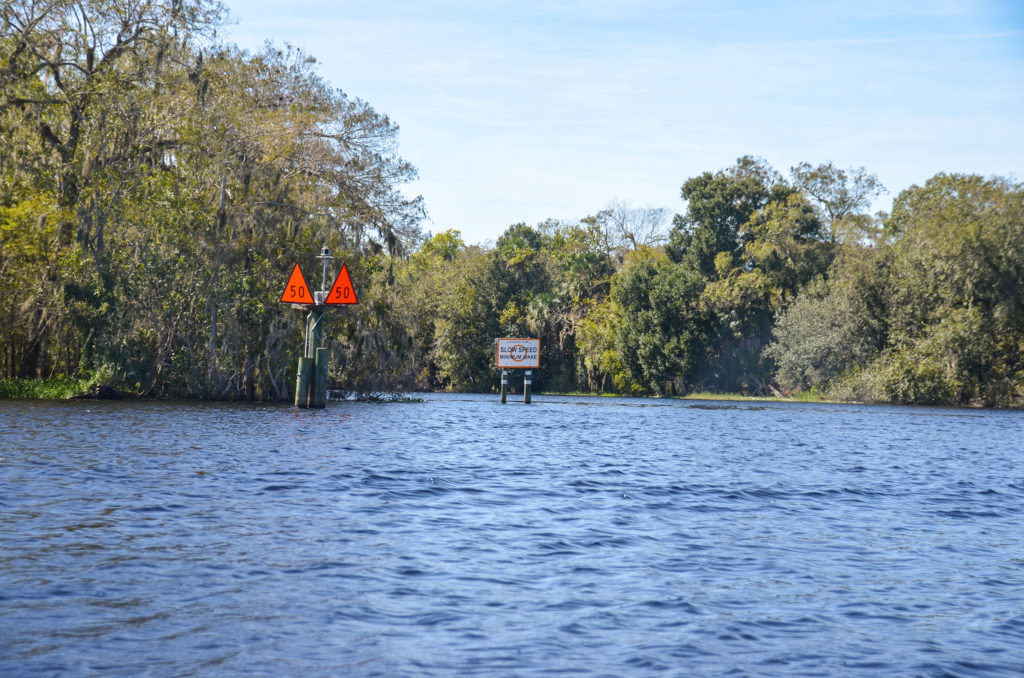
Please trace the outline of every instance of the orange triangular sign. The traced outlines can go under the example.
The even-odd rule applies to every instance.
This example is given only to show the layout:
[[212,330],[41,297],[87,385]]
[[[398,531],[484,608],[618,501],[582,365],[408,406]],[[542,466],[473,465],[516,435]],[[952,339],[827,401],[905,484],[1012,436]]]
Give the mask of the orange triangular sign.
[[315,304],[315,301],[301,269],[298,263],[296,263],[286,285],[280,301],[285,303],[306,304]]
[[343,264],[324,303],[327,304],[359,304],[358,299],[346,266]]

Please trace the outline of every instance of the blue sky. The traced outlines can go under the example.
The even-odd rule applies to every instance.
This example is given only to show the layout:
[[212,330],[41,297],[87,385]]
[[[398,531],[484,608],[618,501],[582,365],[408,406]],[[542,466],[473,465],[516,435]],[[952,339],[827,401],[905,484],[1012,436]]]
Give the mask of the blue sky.
[[889,189],[875,209],[888,209],[896,193],[941,171],[1024,176],[1024,2],[975,0],[816,2],[805,1],[533,0],[362,1],[336,0],[227,0],[234,21],[227,40],[255,50],[266,40],[295,45],[320,60],[320,74],[334,86],[366,101],[400,125],[400,154],[419,169],[420,179],[403,190],[424,196],[429,215],[425,230],[460,229],[469,243],[495,240],[511,223],[578,218],[595,213],[613,200],[681,212],[680,186],[690,176],[727,167],[744,153],[762,157],[783,173],[801,161],[867,168]]

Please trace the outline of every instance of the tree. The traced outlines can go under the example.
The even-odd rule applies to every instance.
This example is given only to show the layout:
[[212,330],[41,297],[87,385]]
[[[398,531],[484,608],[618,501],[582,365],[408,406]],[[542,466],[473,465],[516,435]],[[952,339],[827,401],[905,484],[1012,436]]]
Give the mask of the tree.
[[454,260],[460,251],[465,248],[466,244],[462,238],[460,230],[449,229],[441,233],[434,235],[426,240],[418,252],[421,258],[426,257],[434,257],[443,261],[450,261]]
[[20,171],[19,189],[5,199],[49,206],[43,219],[48,233],[45,260],[23,259],[17,262],[27,276],[42,281],[45,293],[22,298],[25,351],[12,343],[10,349],[19,354],[16,373],[38,375],[77,371],[80,360],[90,362],[91,347],[103,332],[113,307],[111,285],[116,275],[105,258],[110,225],[120,223],[127,196],[141,170],[161,163],[166,155],[168,125],[179,113],[175,107],[162,105],[175,96],[180,67],[195,45],[202,43],[221,19],[221,5],[203,0],[134,3],[58,0],[50,2],[17,2],[0,5],[0,115]]
[[5,247],[0,266],[22,284],[0,306],[15,329],[1,336],[5,374],[41,375],[95,370],[114,375],[118,386],[142,393],[224,398],[287,397],[300,327],[299,317],[274,303],[282,270],[324,244],[348,259],[350,270],[371,286],[366,302],[337,325],[336,351],[348,367],[334,374],[368,384],[361,376],[375,368],[401,375],[405,353],[387,349],[405,341],[401,314],[391,314],[389,293],[395,261],[418,236],[423,200],[404,198],[397,185],[415,177],[415,170],[396,154],[398,126],[366,104],[330,87],[315,73],[315,60],[294,49],[268,46],[255,55],[211,42],[223,10],[213,0],[55,1],[0,6],[4,32],[0,39],[0,132],[0,174],[11,192],[0,196],[0,219]]
[[161,157],[167,141],[165,112],[152,104],[167,90],[166,73],[222,21],[223,6],[211,0],[147,0],[143,2],[100,2],[96,0],[58,0],[46,3],[11,3],[0,10],[4,34],[0,56],[0,109],[13,108],[35,117],[37,133],[52,162],[59,207],[77,223],[61,223],[61,244],[69,244],[72,235],[97,258],[104,249],[105,206],[116,200],[117,183],[103,180],[108,171]]
[[753,215],[748,223],[739,230],[744,243],[741,266],[746,271],[757,271],[765,277],[774,297],[772,307],[778,311],[794,298],[802,287],[828,270],[836,249],[828,240],[822,222],[801,193],[792,193],[783,200],[773,201]]
[[620,310],[622,322],[617,325],[616,347],[620,360],[635,380],[656,393],[683,393],[692,388],[692,375],[700,363],[705,340],[706,322],[699,303],[703,283],[698,274],[684,266],[672,262],[662,255],[652,252],[641,251],[627,259],[626,265],[612,281],[612,299]]
[[434,366],[437,383],[448,390],[463,391],[489,390],[493,386],[494,338],[501,336],[497,308],[500,302],[494,284],[494,254],[471,246],[465,250],[442,271],[434,297],[430,300],[434,321],[434,334],[430,359]]
[[640,393],[646,389],[634,380],[622,361],[616,347],[616,340],[623,322],[619,307],[609,298],[587,302],[585,316],[577,322],[574,337],[578,352],[578,382],[589,391],[605,392],[610,389],[617,393]]
[[682,199],[687,202],[686,214],[674,216],[666,251],[672,261],[683,264],[709,280],[715,280],[717,270],[715,260],[719,253],[727,252],[735,263],[742,245],[740,230],[755,212],[763,208],[773,199],[780,199],[790,192],[776,172],[762,160],[744,156],[739,159],[734,167],[714,173],[706,172],[685,182],[681,191]]
[[[871,312],[868,287],[850,280],[851,268],[842,270],[842,277],[818,278],[805,287],[797,298],[777,319],[773,327],[774,340],[765,350],[765,356],[773,361],[776,367],[775,378],[785,392],[826,391],[835,387],[840,379],[862,370],[874,360],[884,345],[884,336],[878,331],[880,324]],[[863,250],[863,255],[872,256],[872,250]]]
[[595,215],[584,219],[583,223],[594,226],[600,234],[599,246],[609,255],[614,255],[620,265],[624,260],[626,255],[643,247],[657,247],[664,243],[667,237],[665,230],[669,217],[669,212],[666,208],[634,207],[628,203],[616,200],[611,202],[602,210]]
[[833,393],[855,398],[930,404],[959,404],[1012,405],[1024,397],[1024,313],[1022,302],[1024,267],[1020,245],[1024,238],[1024,190],[1021,185],[1001,178],[938,174],[923,185],[910,187],[898,196],[880,242],[874,247],[847,244],[833,267],[827,285],[800,299],[779,323],[770,353],[779,363],[780,382],[793,388],[827,385]]
[[535,294],[528,308],[528,328],[533,335],[541,338],[544,349],[544,369],[540,371],[539,384],[562,391],[576,390],[588,383],[578,341],[582,325],[594,310],[602,305],[607,298],[614,269],[612,258],[602,249],[600,229],[582,220],[579,224],[561,223],[551,224],[550,236],[544,243],[542,254],[548,273],[549,286]]
[[[1024,185],[999,178],[986,179],[976,175],[937,174],[922,187],[914,186],[899,194],[885,228],[894,280],[890,317],[889,355],[911,354],[911,360],[892,360],[881,386],[884,396],[903,401],[1009,403],[1021,397],[1024,380],[1024,254],[1020,245],[1024,240]],[[903,375],[917,374],[916,386],[905,388]],[[942,386],[921,385],[921,380],[946,383]],[[932,370],[921,374],[927,363],[938,363]]]
[[763,392],[770,377],[769,366],[762,359],[762,349],[768,342],[775,313],[787,304],[803,284],[828,268],[830,254],[821,243],[821,222],[806,200],[789,186],[765,162],[748,157],[740,158],[734,167],[714,174],[706,173],[685,182],[682,195],[688,200],[686,216],[677,216],[667,251],[671,258],[706,281],[699,299],[709,328],[700,334],[706,343],[693,373],[701,387],[723,391]]
[[790,169],[794,187],[818,203],[822,214],[822,220],[826,225],[832,242],[843,242],[849,240],[873,239],[877,234],[875,221],[867,214],[873,200],[886,191],[875,175],[869,173],[862,167],[843,170],[837,168],[830,162],[814,167],[804,161]]

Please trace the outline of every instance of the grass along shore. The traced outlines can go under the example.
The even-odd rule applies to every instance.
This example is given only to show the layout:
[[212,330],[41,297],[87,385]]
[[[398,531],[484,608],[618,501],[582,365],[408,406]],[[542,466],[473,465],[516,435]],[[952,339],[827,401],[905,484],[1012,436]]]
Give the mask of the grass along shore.
[[[0,399],[22,399],[63,400],[85,395],[100,385],[94,376],[83,378],[18,378],[0,379]],[[752,396],[740,394],[701,392],[697,392],[688,395],[671,397],[692,400],[747,401],[784,402],[829,402],[817,392],[808,392],[790,397],[764,396]],[[657,397],[648,395],[604,393],[558,393],[536,393],[536,395],[593,396],[608,397]]]
[[92,379],[88,378],[77,379],[73,378],[47,378],[43,379],[27,378],[0,379],[0,398],[40,399],[55,400],[69,399],[86,393],[94,384]]

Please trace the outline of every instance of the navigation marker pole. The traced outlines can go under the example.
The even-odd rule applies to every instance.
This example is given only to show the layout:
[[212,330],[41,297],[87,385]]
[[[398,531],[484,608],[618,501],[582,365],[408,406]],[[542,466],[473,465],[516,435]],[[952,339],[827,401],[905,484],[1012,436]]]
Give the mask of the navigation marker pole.
[[307,402],[309,407],[316,408],[324,408],[326,404],[326,398],[328,374],[328,349],[322,346],[323,340],[323,334],[321,322],[324,314],[324,304],[327,296],[326,291],[327,265],[329,261],[335,259],[325,245],[316,258],[322,260],[322,268],[321,289],[315,296],[316,308],[310,313],[309,320],[310,324],[308,335],[311,340],[307,348],[306,356],[312,359],[313,374],[311,379],[310,390]]
[[507,399],[508,381],[508,370],[502,370],[501,379],[501,401],[500,399],[501,404],[506,404]]
[[327,268],[328,261],[335,259],[325,245],[317,257],[322,261],[322,283],[320,292],[312,293],[298,263],[296,263],[286,285],[280,301],[301,309],[312,307],[306,318],[303,355],[299,359],[296,383],[295,406],[302,408],[322,408],[326,407],[327,393],[329,352],[324,344],[323,319],[326,305],[359,303],[346,266],[343,264],[330,290],[326,290]]
[[524,374],[524,404],[531,404],[532,388],[532,370],[526,370]]

